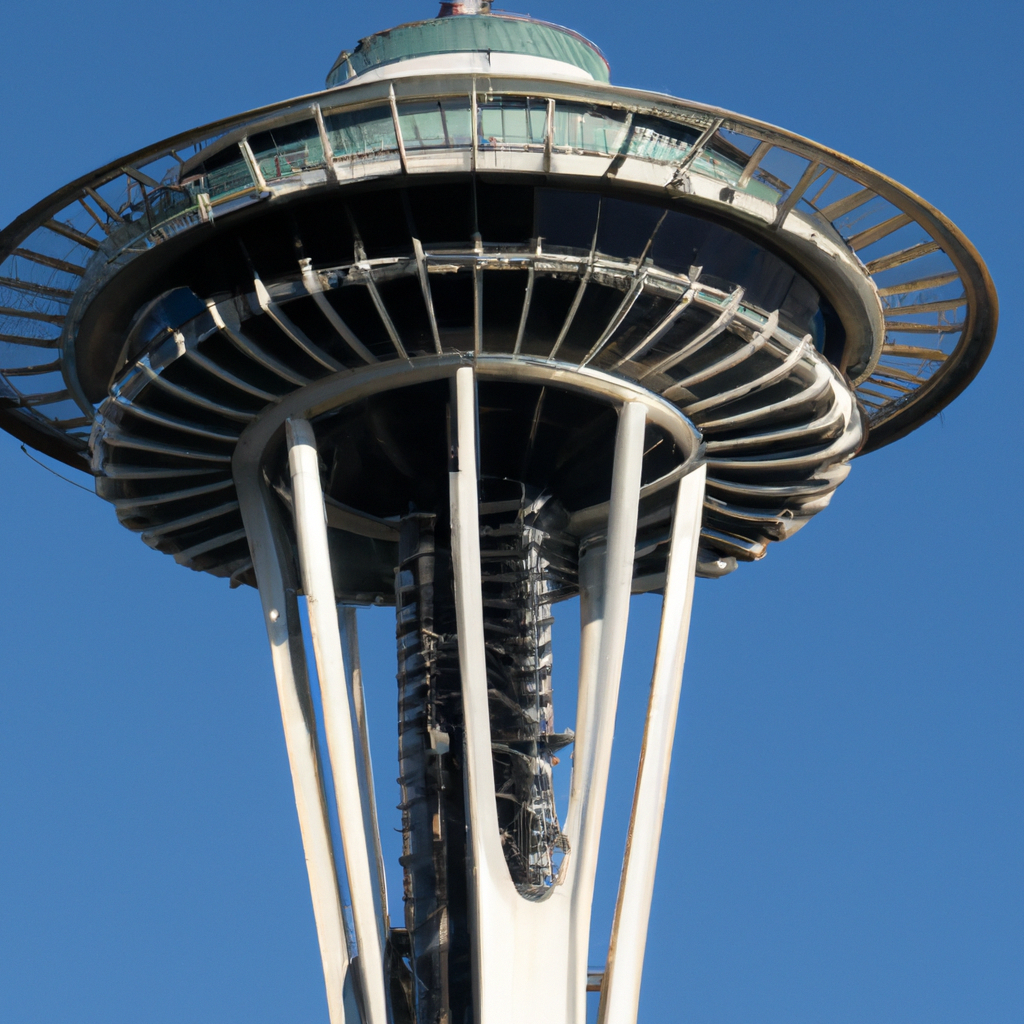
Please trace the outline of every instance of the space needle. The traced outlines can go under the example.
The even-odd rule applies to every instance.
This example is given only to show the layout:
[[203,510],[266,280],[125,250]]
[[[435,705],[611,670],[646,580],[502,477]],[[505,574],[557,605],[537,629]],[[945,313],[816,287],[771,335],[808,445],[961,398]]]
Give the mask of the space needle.
[[[781,128],[691,100],[614,86],[601,50],[573,30],[475,3],[442,3],[439,16],[376,34],[339,54],[323,90],[199,127],[113,161],[47,197],[0,232],[0,426],[27,445],[90,476],[123,525],[185,567],[258,589],[271,649],[332,1024],[515,1024],[541,1013],[548,1024],[585,1024],[587,990],[600,991],[600,1024],[635,1022],[695,577],[718,578],[760,558],[823,511],[859,455],[897,441],[941,411],[976,375],[994,342],[998,303],[984,263],[961,231],[924,200],[872,168]],[[632,594],[662,594],[660,631],[609,948],[590,947],[590,920]],[[361,673],[355,608],[395,607],[397,753],[404,853],[396,865],[382,857],[363,688],[396,685]],[[579,630],[579,669],[571,679],[551,656],[553,624]],[[389,905],[386,872],[401,873],[403,906]],[[558,700],[577,707],[573,728],[555,728]],[[572,771],[567,801],[555,799],[558,772]],[[326,745],[320,745],[312,687],[319,688]],[[578,596],[578,628],[563,612]]]

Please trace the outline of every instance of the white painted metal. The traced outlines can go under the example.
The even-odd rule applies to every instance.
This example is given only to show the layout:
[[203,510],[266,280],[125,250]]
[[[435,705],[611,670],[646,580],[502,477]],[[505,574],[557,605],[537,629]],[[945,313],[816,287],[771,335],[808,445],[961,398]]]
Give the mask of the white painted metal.
[[330,1024],[345,1024],[344,993],[349,957],[314,714],[296,596],[297,582],[280,521],[274,514],[275,505],[261,480],[256,466],[236,466],[235,479],[269,638],[287,750],[325,980]]
[[379,891],[371,864],[377,862],[368,847],[358,761],[330,561],[325,510],[314,431],[307,420],[290,418],[286,424],[295,522],[300,565],[319,680],[340,827],[352,905],[365,1024],[387,1024],[387,1004],[380,925],[376,907]]
[[472,73],[488,76],[521,75],[553,80],[586,83],[594,81],[593,76],[576,65],[554,59],[530,55],[490,52],[486,53],[444,53],[412,58],[365,71],[343,84],[340,88],[349,88],[371,82],[386,80],[395,80],[412,76],[461,74]]
[[[551,1024],[585,1024],[590,913],[631,587],[646,415],[643,404],[627,402],[620,416],[607,543],[597,545],[588,563],[601,577],[587,603],[599,631],[595,655],[587,660],[584,702],[593,709],[584,713],[583,764],[578,747],[568,828],[570,850],[556,884],[542,901],[529,901],[515,890],[501,849],[494,792],[481,591],[475,385],[474,370],[464,366],[456,372],[453,445],[455,461],[450,477],[453,564],[465,726],[468,848],[476,1017],[479,1024],[511,1024],[535,1015],[539,1006]],[[595,630],[590,631],[587,642],[593,652]]]
[[372,848],[371,870],[375,885],[376,916],[383,946],[388,939],[390,926],[387,897],[385,868],[381,843],[372,767],[355,607],[339,607],[339,624],[347,685],[352,697],[358,763],[360,767],[359,780],[364,823],[364,833]]
[[[592,710],[581,737],[577,737],[573,762],[573,776],[566,832],[576,852],[573,911],[573,946],[581,960],[575,965],[585,976],[592,899],[614,731],[615,718],[628,623],[647,411],[640,403],[627,403],[622,409],[616,438],[611,497],[601,586],[593,587],[590,566],[581,566],[581,576],[589,591],[585,598],[592,631],[600,636],[588,638],[588,646],[597,640],[596,664],[586,663],[587,677],[583,676],[584,660],[581,648],[581,690],[585,690],[584,705]],[[592,628],[599,619],[599,631]]]
[[599,1012],[599,1024],[634,1024],[637,1015],[646,939],[659,849],[690,620],[707,469],[702,465],[681,480],[674,515],[660,630],[635,794]]

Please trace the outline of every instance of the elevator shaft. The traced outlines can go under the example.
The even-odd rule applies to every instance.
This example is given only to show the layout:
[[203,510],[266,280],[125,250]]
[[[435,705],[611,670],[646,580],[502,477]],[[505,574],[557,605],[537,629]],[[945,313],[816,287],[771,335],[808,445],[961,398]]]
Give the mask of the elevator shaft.
[[[418,1024],[464,1024],[472,1009],[467,877],[462,701],[448,517],[413,513],[402,522],[396,589],[399,703],[399,744],[405,909],[411,1018]],[[521,896],[540,899],[554,882],[568,844],[559,825],[552,776],[558,751],[573,741],[573,731],[555,732],[552,698],[551,604],[577,592],[577,544],[559,530],[566,517],[558,504],[542,496],[529,500],[526,487],[506,481],[485,482],[484,491],[494,492],[480,507],[483,598],[493,773],[501,844],[510,876]]]

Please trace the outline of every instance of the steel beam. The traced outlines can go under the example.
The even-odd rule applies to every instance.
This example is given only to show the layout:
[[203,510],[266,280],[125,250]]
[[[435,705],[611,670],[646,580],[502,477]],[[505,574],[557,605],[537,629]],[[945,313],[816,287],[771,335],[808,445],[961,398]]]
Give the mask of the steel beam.
[[324,974],[330,1024],[345,1024],[344,993],[349,956],[314,713],[297,601],[298,580],[281,516],[253,460],[249,465],[236,464],[235,480],[270,643],[286,744]]
[[376,856],[370,853],[364,815],[364,788],[360,783],[360,769],[330,561],[326,517],[315,434],[306,419],[289,419],[286,423],[288,453],[299,560],[318,675],[341,834],[351,898],[365,1024],[387,1024],[387,1000],[384,977],[383,945],[375,895],[380,891],[375,875]]
[[689,628],[707,468],[701,466],[681,480],[673,520],[660,631],[639,768],[598,1019],[600,1024],[632,1024],[636,1021],[645,948],[658,855]]

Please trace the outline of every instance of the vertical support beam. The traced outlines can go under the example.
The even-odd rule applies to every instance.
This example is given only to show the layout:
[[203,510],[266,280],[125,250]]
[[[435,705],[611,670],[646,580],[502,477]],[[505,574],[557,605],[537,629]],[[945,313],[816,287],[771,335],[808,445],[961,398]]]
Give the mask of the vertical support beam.
[[488,939],[492,924],[501,917],[502,907],[495,883],[506,870],[498,843],[498,820],[495,802],[482,597],[477,456],[477,411],[475,374],[470,366],[456,370],[452,407],[452,464],[450,468],[450,497],[453,569],[465,737],[465,776],[468,832],[467,863],[471,905],[470,914],[474,959],[474,1004],[477,1024],[485,1024],[485,1008],[491,1001],[490,984],[495,971],[501,971],[500,952]]
[[474,174],[477,170],[478,164],[479,135],[478,96],[476,79],[474,78],[472,83],[471,96],[471,109],[472,151],[471,168]]
[[357,759],[328,542],[326,520],[315,435],[309,421],[289,419],[286,423],[289,460],[300,565],[321,692],[324,715],[352,905],[365,1024],[387,1024],[387,1005],[381,937],[375,904],[376,887],[364,827],[364,814]]
[[352,697],[358,762],[361,767],[359,782],[364,821],[364,832],[372,846],[371,872],[374,876],[377,898],[376,917],[381,935],[382,946],[386,943],[390,926],[389,921],[386,879],[375,793],[359,646],[356,612],[354,606],[339,607],[339,623],[346,678]]
[[253,466],[239,472],[236,466],[235,479],[270,644],[286,744],[324,974],[330,1024],[345,1024],[344,993],[349,957],[332,839],[296,593],[298,588],[289,543],[272,499]]
[[408,165],[406,152],[403,139],[394,86],[392,81],[389,88],[389,102],[393,120],[393,124],[403,173],[408,173]]
[[659,638],[634,799],[599,1014],[599,1024],[634,1024],[637,1015],[645,948],[686,651],[703,506],[706,466],[700,466],[681,480],[674,515]]
[[589,596],[592,617],[601,621],[591,694],[581,695],[588,712],[581,744],[578,740],[573,761],[573,787],[570,810],[570,841],[576,844],[572,917],[572,942],[585,979],[592,899],[610,763],[618,697],[629,616],[647,412],[642,403],[630,402],[621,409],[616,439],[602,586]]
[[547,100],[546,121],[544,148],[544,169],[546,173],[550,173],[551,169],[554,140],[555,120],[555,101],[552,97]]
[[247,137],[238,142],[239,148],[257,188],[261,192],[268,192],[267,184],[261,170],[258,162],[250,145]]
[[318,103],[314,103],[311,108],[316,122],[323,151],[326,175],[328,180],[338,184],[339,180],[334,160],[333,150],[324,120],[321,107]]

